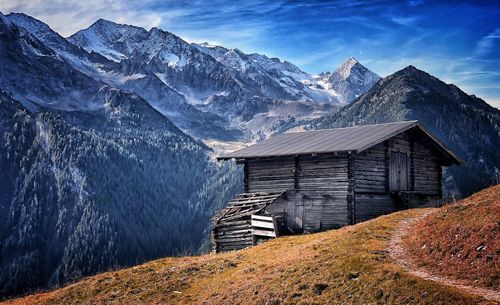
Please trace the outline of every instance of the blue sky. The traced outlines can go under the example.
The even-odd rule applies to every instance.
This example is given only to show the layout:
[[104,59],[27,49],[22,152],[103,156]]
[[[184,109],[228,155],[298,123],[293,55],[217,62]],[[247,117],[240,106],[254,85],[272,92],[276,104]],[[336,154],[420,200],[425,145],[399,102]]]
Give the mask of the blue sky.
[[366,66],[383,77],[411,64],[461,88],[468,93],[477,95],[496,107],[500,107],[500,1],[440,1],[432,2],[420,0],[404,1],[270,1],[251,0],[243,1],[203,1],[155,0],[137,1],[91,0],[80,1],[74,0],[1,0],[0,11],[7,13],[11,11],[24,12],[42,20],[65,37],[80,29],[86,27],[99,18],[151,28],[155,26],[172,32],[191,42],[207,42],[240,49],[246,52],[257,52],[287,60],[297,65],[306,72],[315,73],[334,69],[349,56],[353,56]]

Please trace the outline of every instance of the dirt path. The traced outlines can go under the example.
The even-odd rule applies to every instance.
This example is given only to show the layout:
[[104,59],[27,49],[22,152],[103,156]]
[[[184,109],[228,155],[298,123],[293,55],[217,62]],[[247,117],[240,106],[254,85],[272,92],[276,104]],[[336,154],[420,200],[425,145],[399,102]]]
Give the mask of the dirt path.
[[407,255],[401,242],[403,237],[407,234],[412,224],[424,218],[433,212],[435,210],[430,210],[417,217],[411,218],[401,221],[399,228],[396,231],[390,241],[388,250],[392,259],[407,272],[411,274],[427,280],[431,280],[441,284],[451,286],[465,291],[471,294],[478,295],[490,301],[500,302],[500,291],[484,288],[475,287],[461,281],[450,279],[446,277],[432,274],[427,270],[417,267],[407,259]]

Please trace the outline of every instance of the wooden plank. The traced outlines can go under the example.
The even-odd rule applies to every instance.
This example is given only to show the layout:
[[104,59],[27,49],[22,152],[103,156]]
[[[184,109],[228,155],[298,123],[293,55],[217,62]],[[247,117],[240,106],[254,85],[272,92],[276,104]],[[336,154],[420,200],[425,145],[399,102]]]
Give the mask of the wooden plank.
[[240,220],[242,221],[223,222],[218,223],[214,225],[214,228],[228,227],[233,226],[248,225],[250,224],[249,221],[245,220]]
[[271,217],[271,222],[269,222],[257,220],[252,219],[251,226],[252,224],[252,227],[266,228],[275,230],[273,229],[275,228]]
[[255,236],[275,237],[276,237],[276,235],[274,231],[269,231],[254,229],[252,229],[252,234]]
[[256,215],[252,215],[251,218],[256,220],[270,221],[272,222],[273,217],[271,216]]
[[299,188],[299,174],[301,171],[301,167],[299,161],[299,156],[295,156],[294,161],[294,189],[298,190]]
[[251,233],[251,229],[249,226],[248,228],[232,230],[224,231],[219,231],[215,232],[215,235],[218,236],[226,236],[242,234]]

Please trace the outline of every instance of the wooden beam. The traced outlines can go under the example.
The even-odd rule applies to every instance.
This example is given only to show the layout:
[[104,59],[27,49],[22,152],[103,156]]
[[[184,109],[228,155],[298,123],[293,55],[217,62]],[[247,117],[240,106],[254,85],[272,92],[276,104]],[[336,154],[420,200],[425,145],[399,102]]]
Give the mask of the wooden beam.
[[347,198],[348,218],[348,222],[351,224],[355,224],[356,222],[355,197],[354,188],[355,179],[354,172],[354,159],[353,155],[349,152],[348,159],[347,171],[348,177],[348,193]]
[[272,229],[274,230],[274,225],[271,218],[271,222],[255,220],[253,218],[251,222],[252,227],[257,227],[261,228]]
[[249,186],[248,181],[249,169],[248,160],[245,160],[244,163],[244,192],[247,193],[249,192]]
[[295,190],[299,190],[299,174],[300,168],[299,161],[299,157],[297,154],[294,159],[295,164],[294,167],[294,188]]
[[439,186],[438,189],[438,193],[439,199],[440,199],[444,198],[442,196],[442,167],[440,166],[438,166],[438,182]]
[[386,192],[389,192],[390,187],[389,186],[390,182],[389,175],[389,152],[389,140],[386,140],[384,143],[384,147],[385,165],[385,184]]
[[254,215],[251,216],[252,220],[256,219],[255,220],[272,221],[273,217],[271,216]]
[[254,229],[252,229],[252,235],[257,236],[274,237],[276,237],[276,235],[274,231],[269,231]]
[[410,164],[410,169],[409,173],[410,177],[410,184],[409,189],[410,191],[414,191],[415,187],[415,171],[414,166],[415,166],[414,162],[415,148],[415,141],[411,139],[410,140],[410,156],[409,160]]

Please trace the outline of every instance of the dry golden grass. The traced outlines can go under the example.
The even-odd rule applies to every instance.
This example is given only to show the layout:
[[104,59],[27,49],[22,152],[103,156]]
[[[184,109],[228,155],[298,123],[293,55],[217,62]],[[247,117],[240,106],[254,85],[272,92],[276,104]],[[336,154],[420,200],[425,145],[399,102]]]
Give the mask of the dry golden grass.
[[461,201],[438,210],[415,225],[411,233],[407,235],[403,242],[410,255],[411,259],[418,265],[434,273],[451,277],[460,280],[465,280],[470,284],[500,290],[500,184],[481,191]]
[[212,254],[197,257],[167,258],[154,261],[129,269],[97,275],[58,290],[9,301],[5,304],[232,304],[441,304],[495,304],[485,300],[450,287],[409,275],[392,262],[388,255],[387,248],[390,238],[401,220],[420,215],[425,210],[410,210],[396,213],[353,226],[316,234],[279,238],[261,245],[240,251],[216,255]]

